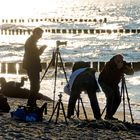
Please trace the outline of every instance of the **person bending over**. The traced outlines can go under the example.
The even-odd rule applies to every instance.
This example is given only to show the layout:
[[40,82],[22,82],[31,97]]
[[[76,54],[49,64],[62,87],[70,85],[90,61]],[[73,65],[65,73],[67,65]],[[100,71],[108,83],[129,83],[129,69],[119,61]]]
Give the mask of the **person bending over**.
[[40,27],[34,29],[32,34],[27,40],[25,43],[25,50],[23,62],[23,68],[27,70],[27,74],[29,78],[30,82],[30,95],[27,102],[27,106],[36,107],[37,105],[36,103],[37,95],[40,89],[40,72],[42,71],[40,59],[40,56],[44,51],[47,46],[45,45],[39,48],[37,47],[37,43],[40,38],[42,37],[43,31]]
[[[95,75],[95,70],[93,68],[85,67],[79,68],[77,68],[74,65],[73,70],[68,83],[65,87],[64,90],[66,93],[70,94],[69,103],[68,101],[68,106],[67,117],[70,118],[71,118],[72,115],[74,115],[74,110],[77,99],[79,98],[82,91],[86,91],[88,95],[90,102],[93,113],[95,118],[97,119],[101,119],[100,109],[99,106],[96,94],[97,90],[99,90],[99,87],[96,80]],[[83,65],[84,63],[84,66],[86,62],[82,62]],[[81,64],[81,62],[79,63]]]
[[105,94],[106,98],[106,112],[105,119],[113,120],[117,120],[118,119],[113,117],[113,116],[117,110],[121,102],[121,95],[119,89],[119,84],[123,75],[124,74],[131,75],[135,72],[134,71],[128,63],[125,63],[127,62],[123,60],[123,56],[120,54],[116,54],[118,55],[113,56],[106,64],[99,75],[98,81],[102,89]]

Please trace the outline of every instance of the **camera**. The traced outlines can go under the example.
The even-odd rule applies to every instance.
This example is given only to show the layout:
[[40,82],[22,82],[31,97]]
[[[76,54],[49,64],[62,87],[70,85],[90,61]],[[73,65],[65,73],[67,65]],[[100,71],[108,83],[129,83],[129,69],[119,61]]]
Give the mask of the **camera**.
[[62,94],[61,93],[57,96],[60,98],[62,98]]
[[131,63],[129,63],[125,61],[123,61],[123,65],[126,66],[127,66],[131,67]]
[[57,46],[64,45],[66,46],[67,45],[67,41],[56,41]]

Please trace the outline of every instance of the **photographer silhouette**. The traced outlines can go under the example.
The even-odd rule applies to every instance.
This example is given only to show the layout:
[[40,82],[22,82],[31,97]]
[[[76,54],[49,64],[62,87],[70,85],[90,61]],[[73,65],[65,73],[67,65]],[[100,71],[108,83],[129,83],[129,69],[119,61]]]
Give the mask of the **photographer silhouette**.
[[123,59],[123,56],[120,54],[116,54],[118,55],[113,56],[106,64],[100,74],[98,80],[100,85],[102,89],[105,94],[107,100],[106,101],[106,112],[105,119],[113,120],[117,120],[118,119],[113,117],[113,116],[117,110],[121,102],[121,95],[119,89],[119,84],[122,78],[122,76],[124,73],[128,75],[132,75],[134,72],[134,70],[132,69],[130,64],[125,62]]
[[[80,99],[80,95],[82,91],[86,91],[87,94],[89,98],[91,106],[95,119],[101,119],[100,109],[99,106],[97,98],[96,93],[99,89],[99,87],[96,80],[95,76],[95,72],[94,68],[90,68],[87,64],[86,62],[80,61],[81,62],[76,62],[73,67],[72,74],[71,73],[70,78],[68,84],[65,86],[64,91],[70,93],[70,96],[68,106],[67,116],[69,119],[74,115],[74,111],[77,99],[79,100],[77,101],[82,101],[78,99]],[[86,119],[87,119],[86,113],[85,115]],[[79,117],[79,114],[76,115]],[[83,110],[84,112],[84,107]]]
[[41,38],[43,34],[43,30],[42,29],[38,27],[33,30],[32,34],[26,41],[24,47],[25,47],[25,51],[23,61],[23,67],[27,72],[28,78],[29,76],[30,84],[30,95],[27,102],[27,106],[36,107],[37,107],[37,103],[36,102],[38,93],[40,89],[40,73],[42,70],[40,56],[43,52],[47,46],[45,45],[44,45],[39,48],[37,47],[37,43],[40,38]]

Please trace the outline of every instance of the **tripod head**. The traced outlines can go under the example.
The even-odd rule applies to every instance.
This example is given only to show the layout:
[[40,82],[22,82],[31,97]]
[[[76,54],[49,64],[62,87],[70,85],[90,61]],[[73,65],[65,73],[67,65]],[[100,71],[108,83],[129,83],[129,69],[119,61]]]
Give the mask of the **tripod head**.
[[60,100],[62,97],[62,92],[61,91],[59,95],[58,96]]
[[61,45],[65,45],[66,46],[67,45],[67,41],[61,41],[57,40],[56,42],[56,46],[59,47]]
[[67,45],[67,41],[61,41],[57,40],[56,43],[56,48],[54,52],[54,53],[57,52],[58,54],[59,50],[59,46],[66,46]]

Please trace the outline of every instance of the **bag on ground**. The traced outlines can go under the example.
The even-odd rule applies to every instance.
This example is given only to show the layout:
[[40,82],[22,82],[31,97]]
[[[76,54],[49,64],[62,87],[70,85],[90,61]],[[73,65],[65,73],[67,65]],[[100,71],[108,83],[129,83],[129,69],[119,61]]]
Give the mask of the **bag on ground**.
[[11,116],[13,119],[27,122],[33,122],[42,121],[43,117],[43,111],[46,115],[47,113],[47,103],[44,103],[41,108],[37,107],[32,108],[34,107],[24,106],[18,106],[18,107],[15,111],[11,112]]

